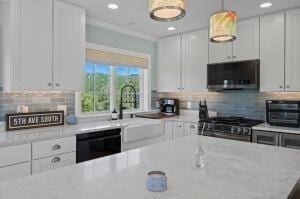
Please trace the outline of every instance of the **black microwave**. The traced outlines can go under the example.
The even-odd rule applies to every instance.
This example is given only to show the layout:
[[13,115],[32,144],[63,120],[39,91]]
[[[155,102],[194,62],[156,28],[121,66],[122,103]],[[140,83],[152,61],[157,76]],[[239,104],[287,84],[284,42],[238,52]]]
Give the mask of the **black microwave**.
[[207,66],[207,88],[210,90],[222,91],[223,90],[258,90],[260,82],[260,60],[250,60],[246,61],[242,61],[225,63],[209,64]]
[[300,101],[296,101],[278,100],[267,100],[266,103],[266,119],[268,124],[275,126],[293,127],[300,128]]

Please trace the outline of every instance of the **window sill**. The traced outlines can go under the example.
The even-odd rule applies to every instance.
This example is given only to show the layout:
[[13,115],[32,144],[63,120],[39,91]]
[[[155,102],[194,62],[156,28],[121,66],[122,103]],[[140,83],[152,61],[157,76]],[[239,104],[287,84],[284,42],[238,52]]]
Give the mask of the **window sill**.
[[[104,112],[106,113],[101,113],[89,114],[85,114],[75,115],[79,118],[86,118],[101,117],[107,117],[112,115],[112,113],[108,112]],[[134,111],[124,111],[123,114],[126,115],[133,114],[142,113],[146,113],[155,112],[157,111],[149,110],[138,110]]]

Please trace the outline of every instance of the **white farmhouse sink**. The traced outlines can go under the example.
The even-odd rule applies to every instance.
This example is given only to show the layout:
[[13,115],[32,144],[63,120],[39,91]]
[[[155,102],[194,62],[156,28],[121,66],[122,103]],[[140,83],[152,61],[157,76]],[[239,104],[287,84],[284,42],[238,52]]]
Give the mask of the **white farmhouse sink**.
[[[164,129],[163,122],[159,120],[144,119],[140,118],[135,118],[137,119],[127,119],[119,121],[113,121],[113,123],[124,124],[128,126],[124,128],[122,138],[123,136],[123,144],[129,144],[133,143],[133,144],[131,148],[135,148],[157,143],[162,139],[154,139],[159,137],[163,138],[164,136]],[[133,147],[134,144],[135,147]]]

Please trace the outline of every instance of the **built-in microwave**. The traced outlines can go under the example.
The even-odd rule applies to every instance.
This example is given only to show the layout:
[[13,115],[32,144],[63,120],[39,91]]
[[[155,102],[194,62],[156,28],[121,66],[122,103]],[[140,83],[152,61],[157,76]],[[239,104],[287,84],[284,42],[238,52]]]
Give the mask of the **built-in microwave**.
[[242,61],[225,63],[207,64],[207,86],[209,90],[215,90],[219,91],[226,90],[258,90],[260,81],[260,60],[250,60],[246,61]]
[[266,119],[268,124],[276,126],[280,126],[293,127],[300,128],[300,101],[296,101],[278,100],[267,100],[266,103]]

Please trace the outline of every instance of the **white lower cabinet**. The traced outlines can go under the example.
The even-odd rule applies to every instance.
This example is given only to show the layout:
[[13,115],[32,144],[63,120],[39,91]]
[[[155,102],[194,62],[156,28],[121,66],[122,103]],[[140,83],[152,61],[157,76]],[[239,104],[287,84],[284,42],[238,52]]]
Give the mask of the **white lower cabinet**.
[[76,152],[72,152],[70,153],[64,154],[50,157],[42,158],[43,159],[34,160],[32,163],[32,174],[36,174],[37,173],[54,169],[66,166],[71,165],[76,163]]
[[164,138],[166,141],[174,139],[173,138],[173,122],[171,121],[166,121],[168,122],[164,122],[164,132],[165,130],[164,134]]
[[190,136],[191,134],[191,136],[199,134],[198,133],[197,124],[195,123],[184,123],[184,132],[185,136]]
[[8,166],[0,168],[0,181],[10,180],[13,179],[29,175],[31,174],[31,162],[25,162],[27,163],[15,164],[17,165]]
[[173,122],[173,139],[176,139],[184,136],[184,123],[182,122]]

